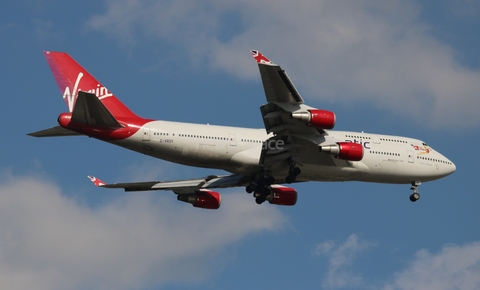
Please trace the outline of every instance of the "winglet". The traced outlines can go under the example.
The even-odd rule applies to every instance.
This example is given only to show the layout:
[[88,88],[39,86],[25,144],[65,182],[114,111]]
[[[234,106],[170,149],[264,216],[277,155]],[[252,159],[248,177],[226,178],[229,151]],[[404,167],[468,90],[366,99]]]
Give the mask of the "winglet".
[[100,187],[105,185],[107,183],[105,183],[99,179],[95,177],[91,176],[87,176],[92,182],[92,184],[93,182],[95,186]]
[[251,50],[252,55],[256,61],[257,63],[262,64],[274,65],[275,64],[271,61],[265,56],[260,52],[256,50]]

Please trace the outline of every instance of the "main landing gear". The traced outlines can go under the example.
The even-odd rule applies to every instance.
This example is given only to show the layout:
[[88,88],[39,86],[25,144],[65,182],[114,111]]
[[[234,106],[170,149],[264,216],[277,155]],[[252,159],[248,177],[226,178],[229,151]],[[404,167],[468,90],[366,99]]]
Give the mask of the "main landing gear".
[[413,192],[410,196],[410,201],[414,202],[418,200],[420,197],[419,193],[418,192],[418,186],[422,183],[419,181],[414,181],[416,182],[412,182],[412,185],[411,190],[413,190]]
[[297,167],[296,166],[295,162],[293,160],[289,160],[289,173],[287,177],[285,178],[285,182],[291,184],[289,183],[295,182],[297,176],[301,173],[301,169]]
[[260,176],[262,177],[256,179],[255,181],[250,184],[245,188],[247,193],[254,193],[254,196],[257,204],[261,204],[266,201],[267,196],[271,195],[271,190],[270,185],[274,184],[276,180],[273,176]]
[[[267,197],[271,195],[273,191],[272,190],[271,185],[276,183],[277,180],[267,172],[262,171],[258,173],[251,178],[251,182],[245,189],[247,193],[254,193],[253,195],[255,198],[257,204],[261,204],[266,201]],[[290,183],[295,182],[296,178],[301,172],[300,168],[296,167],[294,162],[291,159],[289,162],[289,171],[288,175],[285,179],[285,183]]]

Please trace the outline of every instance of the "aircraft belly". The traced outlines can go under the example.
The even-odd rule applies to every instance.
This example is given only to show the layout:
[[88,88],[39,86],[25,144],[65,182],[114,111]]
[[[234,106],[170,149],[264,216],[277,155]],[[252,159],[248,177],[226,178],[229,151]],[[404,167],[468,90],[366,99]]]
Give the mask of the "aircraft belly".
[[232,172],[237,174],[248,175],[254,173],[260,169],[260,165],[261,147],[257,146],[236,153],[232,155],[229,159],[229,167],[224,169]]
[[359,181],[399,184],[407,184],[416,181],[430,181],[438,178],[433,166],[409,162],[400,159],[396,160],[392,159],[388,160],[387,159],[381,160],[380,159],[369,163],[370,173],[362,177]]
[[337,161],[335,166],[329,166],[314,164],[304,164],[299,168],[302,170],[300,175],[297,178],[297,180],[302,181],[341,181],[358,180],[369,173],[369,168],[362,162],[354,162],[339,160],[334,160]]

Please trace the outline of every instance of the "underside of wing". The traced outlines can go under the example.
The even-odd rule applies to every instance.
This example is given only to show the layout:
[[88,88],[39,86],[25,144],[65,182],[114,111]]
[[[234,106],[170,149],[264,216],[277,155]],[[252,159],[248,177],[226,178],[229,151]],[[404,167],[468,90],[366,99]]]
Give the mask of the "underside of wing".
[[221,202],[221,196],[218,192],[210,190],[216,188],[224,188],[244,186],[248,185],[250,181],[248,177],[237,175],[230,175],[220,176],[212,175],[204,178],[180,180],[160,182],[156,181],[148,182],[117,183],[113,184],[107,184],[95,177],[89,176],[87,177],[97,186],[107,188],[122,188],[126,191],[141,191],[164,190],[172,190],[177,196],[177,200],[192,204],[195,207],[209,209],[219,209]]
[[123,188],[126,192],[135,191],[170,190],[178,194],[191,193],[201,189],[224,188],[244,186],[249,182],[248,178],[240,175],[226,175],[222,176],[213,175],[203,178],[168,181],[154,181],[142,182],[120,183],[107,184],[95,177],[88,176],[91,181],[97,186],[107,188]]

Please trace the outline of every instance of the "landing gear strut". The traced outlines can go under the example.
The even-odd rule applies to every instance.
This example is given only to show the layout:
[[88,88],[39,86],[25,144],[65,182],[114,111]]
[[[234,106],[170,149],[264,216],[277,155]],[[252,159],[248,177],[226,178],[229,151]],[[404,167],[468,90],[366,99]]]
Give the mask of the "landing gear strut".
[[422,183],[418,181],[414,181],[416,182],[412,182],[412,185],[411,190],[413,190],[413,192],[410,196],[410,201],[414,202],[418,200],[420,197],[419,193],[418,192],[418,186]]
[[297,167],[296,166],[295,162],[292,160],[290,160],[289,163],[290,168],[289,169],[289,173],[285,180],[286,183],[291,183],[295,181],[297,176],[301,173],[301,169]]

